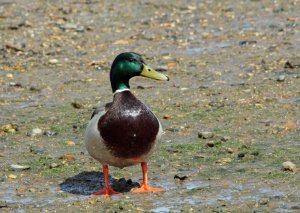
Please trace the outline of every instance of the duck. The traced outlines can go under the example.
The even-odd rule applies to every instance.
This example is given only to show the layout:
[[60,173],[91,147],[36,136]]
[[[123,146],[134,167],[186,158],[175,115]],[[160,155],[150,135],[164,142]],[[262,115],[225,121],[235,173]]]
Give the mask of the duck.
[[150,109],[131,92],[129,82],[131,78],[138,76],[164,81],[168,81],[169,77],[159,72],[147,65],[140,54],[133,52],[125,52],[118,55],[112,63],[110,71],[110,80],[113,96],[113,102],[97,107],[94,111],[85,131],[85,142],[87,151],[91,156],[102,164],[104,180],[104,189],[91,194],[96,195],[110,196],[122,193],[113,190],[109,183],[109,166],[122,168],[138,164],[141,165],[143,180],[139,188],[132,189],[133,193],[153,192],[158,192],[165,191],[161,188],[151,187],[148,182],[148,170],[147,161],[157,146],[163,131],[162,126],[158,119]]

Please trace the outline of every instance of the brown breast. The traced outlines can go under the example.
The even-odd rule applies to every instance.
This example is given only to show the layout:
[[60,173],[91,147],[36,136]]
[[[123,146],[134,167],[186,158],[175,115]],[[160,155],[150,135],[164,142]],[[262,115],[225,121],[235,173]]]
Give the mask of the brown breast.
[[112,155],[122,158],[135,158],[148,153],[154,144],[159,128],[159,122],[153,113],[129,91],[124,91],[116,94],[115,93],[113,102],[110,108],[103,117],[102,116],[98,123],[98,129],[102,138],[104,139],[106,147],[111,151]]

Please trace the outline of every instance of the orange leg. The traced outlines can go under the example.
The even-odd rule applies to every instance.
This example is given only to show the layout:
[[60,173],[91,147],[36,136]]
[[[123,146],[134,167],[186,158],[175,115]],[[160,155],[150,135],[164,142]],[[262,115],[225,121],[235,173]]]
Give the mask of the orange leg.
[[142,162],[141,164],[143,175],[143,182],[140,188],[134,189],[131,191],[135,193],[148,192],[159,192],[164,191],[163,189],[159,188],[155,188],[151,187],[148,185],[147,170],[147,164],[146,162]]
[[107,165],[103,165],[103,171],[105,186],[104,184],[104,189],[102,189],[102,190],[98,192],[92,193],[92,195],[99,195],[110,196],[118,194],[122,194],[119,192],[117,192],[112,189],[109,184],[108,177],[108,167]]

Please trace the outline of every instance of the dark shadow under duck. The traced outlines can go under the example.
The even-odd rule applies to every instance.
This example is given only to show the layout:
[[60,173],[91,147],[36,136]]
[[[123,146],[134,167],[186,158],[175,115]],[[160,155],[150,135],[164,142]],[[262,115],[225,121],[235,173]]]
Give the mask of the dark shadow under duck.
[[[60,185],[60,189],[65,192],[78,195],[89,195],[94,193],[98,191],[97,189],[100,185],[102,188],[105,184],[104,183],[104,177],[102,172],[90,171],[86,171],[78,174],[72,177],[68,178],[63,182]],[[140,184],[129,179],[122,178],[118,179],[113,178],[109,175],[108,179],[111,184],[111,187],[115,190],[119,192],[128,192],[134,188],[139,187],[140,187]]]

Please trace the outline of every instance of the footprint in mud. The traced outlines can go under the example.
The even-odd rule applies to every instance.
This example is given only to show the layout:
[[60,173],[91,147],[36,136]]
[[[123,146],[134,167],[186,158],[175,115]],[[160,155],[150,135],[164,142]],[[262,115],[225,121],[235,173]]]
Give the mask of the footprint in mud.
[[[63,182],[60,185],[61,190],[70,193],[80,195],[89,195],[103,188],[104,184],[104,179],[103,174],[102,172],[90,171],[86,171],[78,174],[72,177],[68,178]],[[134,182],[130,179],[126,180],[125,178],[115,179],[110,176],[109,177],[109,181],[112,187],[115,191],[122,192],[129,192],[132,188],[139,187],[140,187],[140,183]]]

